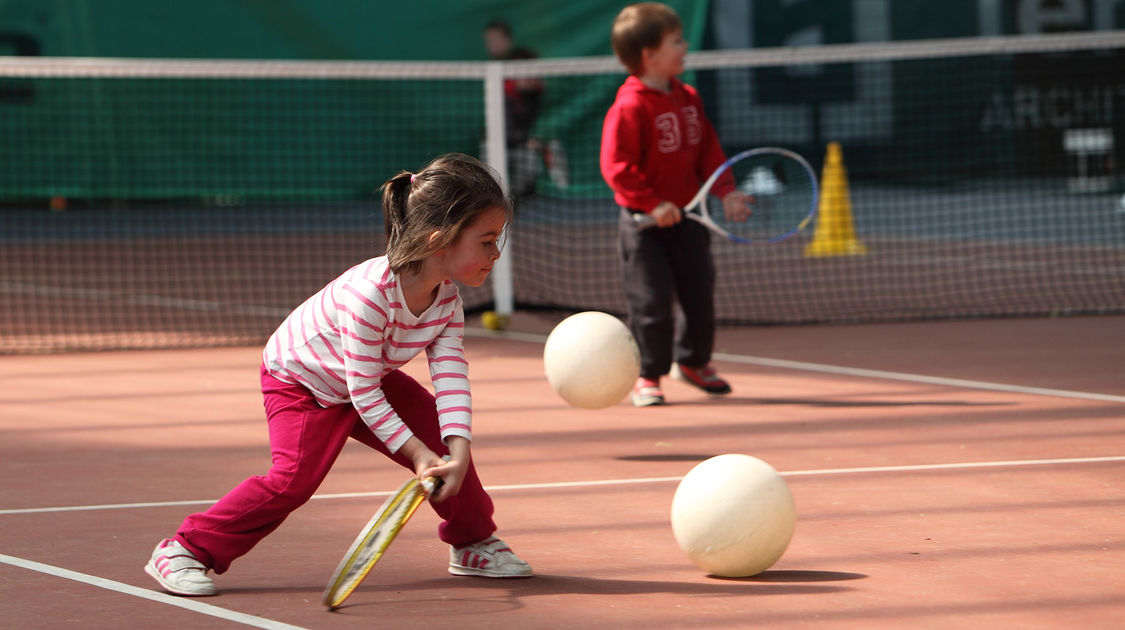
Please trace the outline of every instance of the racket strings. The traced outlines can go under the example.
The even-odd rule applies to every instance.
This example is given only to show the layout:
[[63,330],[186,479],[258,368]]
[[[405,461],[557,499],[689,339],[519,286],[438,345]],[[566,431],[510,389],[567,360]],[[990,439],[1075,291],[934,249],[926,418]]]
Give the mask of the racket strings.
[[751,204],[752,214],[747,221],[733,221],[726,218],[721,201],[713,198],[708,201],[708,214],[719,227],[734,235],[754,241],[768,241],[782,237],[798,229],[814,209],[816,190],[812,175],[802,163],[783,154],[764,153],[750,156],[733,163],[730,168],[737,190],[753,199]]
[[420,484],[412,482],[400,489],[398,493],[387,500],[375,518],[367,526],[363,534],[353,544],[337,569],[335,578],[329,583],[323,598],[325,605],[333,609],[342,603],[368,574],[383,554],[400,529],[426,498],[426,492]]

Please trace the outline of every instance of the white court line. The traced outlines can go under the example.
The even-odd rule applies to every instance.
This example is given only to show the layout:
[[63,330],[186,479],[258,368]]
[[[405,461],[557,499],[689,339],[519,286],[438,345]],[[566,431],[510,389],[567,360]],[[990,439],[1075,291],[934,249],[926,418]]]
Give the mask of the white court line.
[[195,600],[137,587],[127,584],[3,554],[0,554],[0,563],[38,572],[48,575],[67,579],[112,591],[186,609],[190,611],[258,628],[273,630],[307,630],[302,627],[234,611]]
[[[725,353],[714,353],[714,359],[728,362],[823,373],[919,383],[952,387],[1045,396],[1071,398],[1119,403],[1125,403],[1125,396],[1046,388],[1032,387],[971,380],[928,376],[908,373],[867,369]],[[483,329],[468,327],[464,330],[467,336],[500,338],[535,343],[545,343],[545,335]]]
[[[826,476],[895,472],[916,472],[937,470],[1032,466],[1045,466],[1125,462],[1125,455],[1096,457],[947,463],[891,466],[779,471],[782,476],[791,477]],[[171,507],[176,506],[213,505],[218,499],[203,500],[114,504],[14,509],[0,510],[0,516],[9,515],[72,512]],[[658,477],[560,482],[485,486],[489,492],[500,491],[635,485],[679,482],[683,477]],[[393,495],[396,491],[364,492],[321,494],[313,495],[312,500],[385,497]]]
[[[955,463],[825,469],[790,471],[778,471],[784,477],[822,476],[898,472],[913,472],[935,470],[1030,466],[1043,466],[1116,462],[1125,462],[1125,456],[1105,456],[1107,457],[1074,458]],[[668,477],[638,478],[631,479],[508,485],[487,487],[489,491],[520,490],[554,488],[562,488],[678,482],[682,480],[681,476]]]
[[887,371],[856,368],[787,360],[719,353],[714,353],[714,358],[725,361],[771,367],[871,378],[895,380],[962,388],[1009,392],[1014,393],[1093,400],[1107,402],[1125,403],[1125,396],[1005,384],[971,380],[929,376]]

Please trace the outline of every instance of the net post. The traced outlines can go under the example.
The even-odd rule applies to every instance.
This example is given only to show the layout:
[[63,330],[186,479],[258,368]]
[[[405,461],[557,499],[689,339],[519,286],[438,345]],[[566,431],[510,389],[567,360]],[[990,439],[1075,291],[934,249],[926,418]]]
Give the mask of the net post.
[[[485,120],[486,134],[485,161],[500,175],[504,193],[509,194],[508,181],[504,94],[504,70],[502,62],[496,61],[487,63],[484,84]],[[507,252],[497,260],[491,274],[494,305],[493,310],[500,315],[510,316],[514,309],[511,245],[511,229],[505,232],[504,248]]]

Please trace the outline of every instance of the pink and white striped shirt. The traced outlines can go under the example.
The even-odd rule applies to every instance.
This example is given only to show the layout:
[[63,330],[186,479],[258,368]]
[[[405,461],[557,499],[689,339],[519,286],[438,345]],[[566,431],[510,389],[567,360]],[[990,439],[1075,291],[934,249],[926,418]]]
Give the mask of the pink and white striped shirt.
[[382,376],[406,364],[425,349],[435,393],[442,439],[457,435],[471,440],[471,397],[463,348],[464,315],[462,302],[455,284],[448,279],[440,285],[436,299],[421,316],[414,316],[405,304],[396,274],[392,273],[385,256],[370,259],[350,269],[296,308],[272,335],[262,354],[267,371],[280,380],[305,386],[323,406],[352,403],[363,420],[394,453],[413,435],[389,404],[381,388]]

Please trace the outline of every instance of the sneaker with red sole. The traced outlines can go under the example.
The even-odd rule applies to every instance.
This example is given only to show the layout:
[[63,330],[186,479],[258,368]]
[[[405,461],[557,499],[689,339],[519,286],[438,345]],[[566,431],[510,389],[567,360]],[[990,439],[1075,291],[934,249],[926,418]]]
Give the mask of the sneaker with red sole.
[[677,379],[693,386],[709,394],[717,396],[729,394],[732,390],[729,384],[717,375],[716,371],[709,365],[698,368],[694,368],[680,364],[674,364],[672,371],[672,376]]
[[634,406],[639,407],[658,405],[665,404],[664,396],[659,384],[658,380],[649,379],[641,377],[636,380],[631,393],[631,399]]

